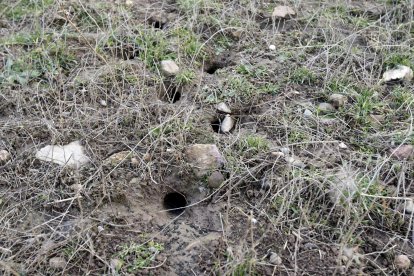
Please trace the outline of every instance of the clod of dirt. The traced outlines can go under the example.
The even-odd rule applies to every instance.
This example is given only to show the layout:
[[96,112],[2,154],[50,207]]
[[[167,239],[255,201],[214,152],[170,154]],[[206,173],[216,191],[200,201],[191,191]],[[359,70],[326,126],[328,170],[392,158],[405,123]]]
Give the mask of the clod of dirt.
[[67,263],[65,259],[61,257],[52,257],[49,261],[49,266],[54,269],[64,269],[66,267],[66,263]]
[[7,162],[11,159],[11,154],[6,150],[0,150],[0,164],[3,164]]
[[363,256],[358,252],[358,248],[356,247],[344,247],[342,250],[342,261],[345,263],[351,262],[355,262],[358,265],[362,264],[361,263],[361,259]]
[[297,15],[296,14],[296,13],[291,7],[287,6],[276,6],[273,11],[272,14],[272,18],[286,18]]
[[221,112],[229,114],[231,113],[231,109],[228,107],[226,103],[222,102],[216,105],[216,109]]
[[118,165],[123,162],[128,161],[130,161],[133,155],[134,154],[130,151],[120,151],[122,152],[118,152],[111,155],[102,162],[106,165],[110,165],[114,166]]
[[178,74],[180,70],[177,64],[172,60],[164,60],[160,62],[161,68],[161,72],[166,76],[174,76]]
[[217,170],[221,168],[226,162],[216,145],[212,144],[195,144],[188,147],[185,152],[186,158],[189,163],[193,168],[196,176],[201,177],[208,173],[210,171]]
[[221,185],[224,181],[225,180],[223,174],[221,172],[217,171],[214,171],[208,178],[208,186],[211,188],[217,188],[221,186]]
[[164,196],[163,203],[164,208],[168,210],[169,213],[174,215],[178,215],[184,212],[185,208],[187,205],[187,201],[184,195],[180,193],[176,192],[168,193],[165,197]]
[[36,153],[36,158],[43,161],[53,162],[62,166],[66,166],[72,168],[79,168],[88,163],[91,160],[84,153],[84,149],[82,145],[81,145],[79,141],[75,141],[63,146],[55,145],[49,145],[42,148]]
[[402,255],[397,255],[394,260],[394,263],[397,268],[401,270],[406,270],[411,266],[411,262],[407,255],[404,255],[400,254]]
[[374,125],[380,125],[384,122],[385,116],[383,115],[373,114],[372,113],[369,117],[370,122]]
[[319,113],[324,114],[326,114],[331,113],[335,111],[335,107],[332,104],[323,102],[324,103],[320,103],[317,108],[319,112]]
[[411,145],[400,145],[400,146],[392,150],[391,151],[391,156],[397,159],[402,160],[408,159],[412,157],[414,153],[414,147]]
[[396,81],[400,81],[402,80],[409,81],[413,79],[413,71],[410,67],[402,65],[399,65],[395,68],[384,72],[382,81],[383,80],[385,82]]
[[235,124],[235,120],[228,114],[227,114],[221,123],[220,128],[221,133],[225,133],[225,134],[230,132],[233,128]]
[[271,252],[269,258],[269,262],[274,265],[281,265],[282,263],[282,259],[277,253]]
[[335,108],[338,108],[344,106],[347,102],[347,97],[345,95],[339,94],[332,94],[331,96],[330,94],[329,100]]

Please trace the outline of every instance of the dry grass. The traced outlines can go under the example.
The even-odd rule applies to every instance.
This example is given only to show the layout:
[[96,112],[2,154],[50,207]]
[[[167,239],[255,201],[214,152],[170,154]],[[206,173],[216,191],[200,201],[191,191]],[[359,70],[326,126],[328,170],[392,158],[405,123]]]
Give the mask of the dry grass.
[[[414,101],[413,82],[390,85],[380,83],[382,72],[400,63],[414,68],[413,37],[413,5],[411,1],[280,1],[299,12],[293,19],[273,21],[269,16],[275,5],[272,1],[219,1],[211,0],[137,1],[132,6],[125,3],[36,0],[22,0],[0,4],[0,148],[11,152],[12,160],[0,166],[0,271],[6,275],[70,274],[74,275],[131,274],[226,275],[324,275],[340,274],[407,275],[414,270],[399,271],[394,263],[394,255],[407,254],[412,262],[414,237],[413,215],[405,213],[399,206],[414,195],[412,159],[403,161],[390,157],[389,151],[399,145],[414,143],[412,110]],[[227,181],[218,189],[208,189],[204,179],[196,179],[183,155],[185,148],[192,143],[215,143],[226,158]],[[47,144],[65,144],[80,139],[92,161],[89,166],[76,171],[34,159],[35,151]],[[154,219],[146,221],[144,216],[162,200],[161,195],[169,189],[179,190],[194,198],[184,214],[167,220],[156,209],[148,214]],[[213,104],[226,101],[237,119],[236,127],[230,135],[215,133],[209,124],[218,117]],[[332,93],[345,94],[349,103],[330,114],[317,113],[317,103],[326,102]],[[182,70],[177,78],[167,79],[160,74],[159,61],[174,58]],[[109,155],[124,150],[132,152],[134,160],[126,159],[115,165],[103,162]],[[192,241],[175,231],[182,221],[189,225],[187,230],[202,246],[184,250]],[[48,264],[51,257],[64,257],[65,267],[55,269]],[[282,265],[269,263],[269,252],[277,252],[282,259]],[[175,104],[165,93],[173,89],[182,96]],[[357,248],[353,258],[343,258],[344,248]],[[286,160],[290,157],[299,159],[305,166],[295,166]],[[174,186],[169,181],[172,176],[183,182]],[[305,118],[304,109],[312,110],[314,117]],[[205,237],[213,233],[220,233],[213,240]],[[371,115],[383,116],[380,124]],[[137,177],[140,187],[129,181]],[[270,44],[277,46],[273,52],[267,48]],[[339,142],[344,142],[348,148],[339,148]]]

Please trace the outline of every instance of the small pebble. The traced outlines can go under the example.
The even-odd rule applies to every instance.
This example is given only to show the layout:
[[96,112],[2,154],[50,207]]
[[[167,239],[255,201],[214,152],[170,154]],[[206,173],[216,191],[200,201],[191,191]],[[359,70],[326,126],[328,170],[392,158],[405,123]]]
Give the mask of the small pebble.
[[322,114],[331,113],[335,111],[335,107],[332,104],[328,103],[320,103],[318,106],[318,111]]
[[101,99],[100,101],[100,105],[104,107],[108,106],[107,105],[107,102],[105,100]]
[[276,50],[276,46],[274,45],[269,45],[269,50],[273,51]]
[[303,113],[304,116],[307,117],[312,117],[313,115],[313,114],[309,109],[305,109],[305,111]]
[[401,254],[396,256],[394,262],[396,267],[401,270],[406,270],[410,267],[411,263],[411,262],[407,255],[403,255]]
[[64,269],[66,266],[66,260],[64,258],[60,257],[52,257],[49,261],[49,266],[54,269]]
[[282,260],[280,256],[276,253],[272,252],[269,257],[269,262],[274,265],[280,265],[282,264]]
[[221,185],[224,181],[225,180],[224,177],[221,172],[217,171],[214,171],[208,178],[208,186],[211,188],[217,188],[221,186]]
[[0,164],[5,163],[11,159],[11,154],[6,150],[0,150]]
[[331,96],[330,94],[329,100],[332,104],[334,107],[338,108],[344,106],[347,102],[347,97],[341,94],[332,94]]
[[227,113],[230,114],[231,112],[231,110],[226,103],[222,102],[218,104],[217,103],[216,108],[217,110],[223,112],[223,113]]
[[162,61],[161,62],[161,72],[166,76],[174,76],[178,74],[180,70],[177,64],[172,60],[164,60]]
[[342,142],[341,141],[338,145],[339,148],[342,149],[347,149],[348,148],[346,144]]

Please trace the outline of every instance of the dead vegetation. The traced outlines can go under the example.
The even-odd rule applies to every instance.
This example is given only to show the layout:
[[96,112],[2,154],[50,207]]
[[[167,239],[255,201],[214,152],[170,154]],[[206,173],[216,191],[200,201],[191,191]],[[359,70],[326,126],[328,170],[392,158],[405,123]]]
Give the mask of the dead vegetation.
[[[20,0],[0,2],[0,272],[5,275],[332,275],[412,275],[414,250],[413,119],[414,87],[412,77],[384,83],[383,72],[403,66],[414,69],[413,36],[413,1],[240,1],[196,0],[156,1],[148,0],[90,1]],[[36,152],[48,145],[65,145],[79,140],[89,160],[88,164],[76,169],[36,159]],[[202,160],[203,152],[188,158],[188,148],[196,144],[215,144],[218,150]],[[173,60],[180,69],[168,74],[160,65],[164,60]],[[288,6],[286,18],[272,12],[277,5]],[[225,102],[230,110],[223,112],[215,107]],[[222,122],[231,117],[231,124],[224,130]]]

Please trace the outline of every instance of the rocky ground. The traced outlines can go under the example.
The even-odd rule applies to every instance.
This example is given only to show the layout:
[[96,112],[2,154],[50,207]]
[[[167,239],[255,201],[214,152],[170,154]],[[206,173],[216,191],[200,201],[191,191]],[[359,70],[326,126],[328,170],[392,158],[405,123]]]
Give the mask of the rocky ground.
[[177,0],[115,0],[109,1],[14,0],[0,2],[0,270],[3,275],[414,275],[414,136],[413,132],[414,4],[409,0],[323,1]]

